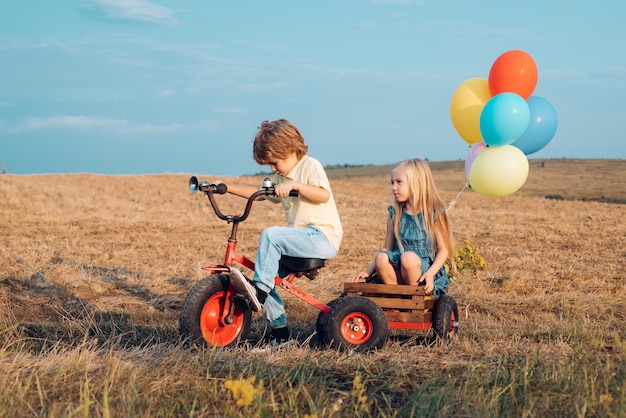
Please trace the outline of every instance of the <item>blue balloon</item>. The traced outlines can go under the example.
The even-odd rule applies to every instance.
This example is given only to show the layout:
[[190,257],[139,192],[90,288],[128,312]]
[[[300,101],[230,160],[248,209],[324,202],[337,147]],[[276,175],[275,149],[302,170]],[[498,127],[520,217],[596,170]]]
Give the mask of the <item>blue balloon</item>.
[[512,144],[515,141],[527,130],[530,120],[530,110],[528,104],[525,99],[516,93],[505,92],[493,96],[485,105],[480,116],[480,128],[481,134],[485,143],[490,146],[500,146]]
[[526,156],[538,151],[547,145],[553,137],[556,131],[558,123],[556,110],[549,101],[541,97],[535,96],[530,96],[527,101],[530,111],[530,122],[528,127],[522,136],[511,144],[520,149]]

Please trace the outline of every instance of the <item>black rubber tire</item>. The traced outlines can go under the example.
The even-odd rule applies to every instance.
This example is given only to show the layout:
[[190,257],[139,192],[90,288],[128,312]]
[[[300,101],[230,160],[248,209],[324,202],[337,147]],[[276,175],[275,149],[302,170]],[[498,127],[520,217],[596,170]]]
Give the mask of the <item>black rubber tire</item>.
[[226,324],[221,322],[224,299],[229,285],[229,280],[227,276],[220,274],[216,274],[207,277],[198,282],[190,289],[182,305],[179,321],[179,333],[191,342],[204,346],[210,346],[223,347],[234,346],[245,339],[249,333],[252,320],[252,311],[236,306],[232,324]]
[[332,309],[327,313],[320,312],[316,325],[322,344],[341,351],[352,350],[359,352],[381,349],[385,344],[388,333],[388,326],[386,316],[380,307],[368,298],[361,296],[344,296],[332,301],[327,305]]
[[458,308],[455,299],[448,295],[442,295],[436,303],[434,310],[433,328],[437,337],[445,343],[448,344],[454,341],[457,337],[459,324]]
[[[327,340],[326,335],[326,322],[329,316],[323,312],[320,312],[317,318],[316,325],[316,331],[318,338],[319,342],[323,345],[327,345],[329,341]],[[342,303],[344,298],[348,295],[342,292],[341,296],[331,301],[327,304],[332,312],[338,305]]]

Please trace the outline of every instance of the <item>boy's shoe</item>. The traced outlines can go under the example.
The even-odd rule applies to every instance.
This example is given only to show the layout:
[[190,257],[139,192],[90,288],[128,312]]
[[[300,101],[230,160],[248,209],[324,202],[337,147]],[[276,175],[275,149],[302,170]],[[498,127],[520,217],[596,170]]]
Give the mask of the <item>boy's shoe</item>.
[[245,278],[241,272],[236,268],[231,268],[229,276],[231,284],[234,286],[237,291],[247,296],[250,302],[250,307],[253,311],[258,312],[262,310],[263,303],[267,297],[267,293],[264,292],[255,287],[252,282]]
[[251,352],[264,352],[278,350],[285,347],[295,344],[296,340],[292,339],[289,329],[285,326],[286,327],[272,328],[270,334],[266,337],[266,341],[262,346],[254,348]]
[[262,345],[263,346],[253,348],[251,351],[253,353],[259,353],[273,351],[278,351],[281,349],[295,344],[296,340],[291,339],[286,341],[280,342],[273,340]]
[[287,326],[283,326],[279,327],[271,328],[269,336],[268,335],[267,340],[271,341],[275,341],[281,343],[287,341],[292,340],[290,331]]

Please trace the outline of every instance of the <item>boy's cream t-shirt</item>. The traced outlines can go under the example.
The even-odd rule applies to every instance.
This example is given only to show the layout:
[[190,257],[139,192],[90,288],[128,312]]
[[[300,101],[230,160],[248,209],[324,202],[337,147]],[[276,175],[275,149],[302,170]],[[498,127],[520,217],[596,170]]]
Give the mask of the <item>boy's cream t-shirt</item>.
[[275,174],[272,181],[276,184],[280,184],[289,181],[295,181],[305,184],[319,186],[329,191],[330,196],[327,202],[319,204],[300,197],[279,198],[269,195],[266,199],[275,203],[282,202],[284,208],[288,226],[293,227],[305,227],[311,225],[318,227],[338,252],[343,234],[343,230],[328,178],[324,169],[319,161],[306,155],[284,176]]

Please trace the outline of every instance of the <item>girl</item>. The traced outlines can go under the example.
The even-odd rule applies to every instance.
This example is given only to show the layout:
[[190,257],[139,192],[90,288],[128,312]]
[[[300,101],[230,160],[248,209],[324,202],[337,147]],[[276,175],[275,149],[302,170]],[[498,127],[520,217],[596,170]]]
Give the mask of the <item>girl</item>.
[[367,268],[353,277],[353,282],[365,280],[376,272],[384,284],[398,284],[415,285],[424,282],[426,294],[444,295],[449,283],[444,263],[449,259],[454,273],[453,241],[445,205],[438,193],[429,167],[426,162],[420,159],[413,159],[399,162],[391,169],[391,180],[394,204],[388,207],[389,217],[387,221],[387,230],[383,248],[376,253],[374,260]]

